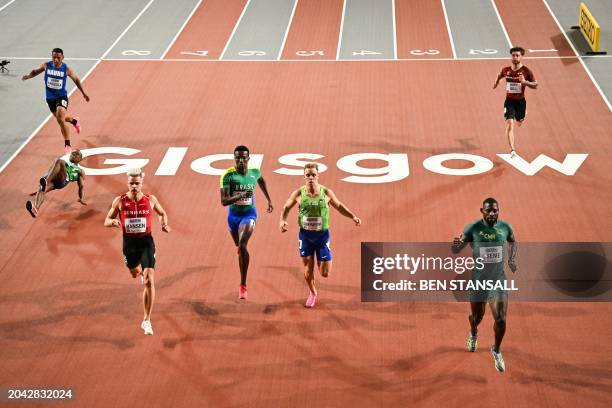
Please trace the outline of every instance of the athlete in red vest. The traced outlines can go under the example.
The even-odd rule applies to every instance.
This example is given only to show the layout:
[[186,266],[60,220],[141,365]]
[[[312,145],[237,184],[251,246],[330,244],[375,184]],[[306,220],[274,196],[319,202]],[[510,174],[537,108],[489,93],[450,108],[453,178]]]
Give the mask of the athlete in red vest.
[[150,319],[155,295],[154,278],[155,256],[155,246],[151,232],[151,220],[153,211],[157,214],[163,231],[170,232],[167,214],[155,196],[142,193],[142,189],[144,174],[141,169],[133,169],[128,172],[128,192],[115,198],[104,222],[104,226],[122,228],[123,232],[123,251],[125,263],[133,277],[141,276],[142,282],[145,286],[143,293],[144,317],[141,327],[146,335],[152,335],[153,331]]
[[520,127],[525,119],[526,113],[526,106],[525,91],[526,87],[536,89],[538,84],[532,71],[521,63],[525,51],[522,47],[514,47],[509,50],[512,57],[512,65],[502,69],[493,85],[493,90],[497,87],[501,79],[505,77],[506,83],[506,97],[504,105],[504,115],[506,123],[505,133],[509,143],[511,151],[511,157],[516,156],[514,140],[514,126],[515,122]]

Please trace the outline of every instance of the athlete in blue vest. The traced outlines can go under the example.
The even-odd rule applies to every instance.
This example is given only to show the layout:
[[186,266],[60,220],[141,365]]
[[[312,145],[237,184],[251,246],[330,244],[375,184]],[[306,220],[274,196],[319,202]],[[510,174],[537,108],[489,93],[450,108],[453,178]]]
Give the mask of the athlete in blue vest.
[[65,143],[65,153],[69,154],[72,150],[69,137],[69,131],[66,123],[72,123],[78,135],[81,131],[81,126],[78,117],[74,117],[67,114],[68,105],[67,82],[67,77],[70,77],[81,92],[88,103],[90,99],[85,92],[79,79],[75,73],[63,62],[64,57],[63,50],[55,47],[52,51],[52,60],[46,63],[41,65],[22,77],[23,81],[30,79],[44,72],[45,74],[44,78],[46,90],[46,99],[50,110],[57,120],[59,124]]

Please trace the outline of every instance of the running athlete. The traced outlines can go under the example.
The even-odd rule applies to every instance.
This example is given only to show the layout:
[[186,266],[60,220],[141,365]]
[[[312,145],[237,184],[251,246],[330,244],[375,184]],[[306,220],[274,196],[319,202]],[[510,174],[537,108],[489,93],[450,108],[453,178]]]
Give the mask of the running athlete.
[[[458,253],[468,244],[472,246],[474,259],[481,258],[485,268],[472,270],[472,282],[487,280],[497,282],[507,282],[504,270],[504,259],[508,259],[508,265],[513,273],[517,270],[516,262],[517,246],[513,230],[510,224],[498,219],[499,209],[497,201],[493,198],[486,198],[480,210],[483,218],[466,226],[461,237],[455,237],[452,246],[453,252]],[[469,319],[471,329],[467,339],[467,349],[471,352],[476,351],[477,343],[478,326],[484,317],[486,304],[489,304],[494,320],[495,343],[490,350],[495,362],[495,368],[501,372],[505,371],[505,364],[500,349],[506,329],[507,299],[507,294],[503,289],[497,290],[475,290],[470,292],[471,313]],[[509,242],[510,254],[506,257],[505,242]]]
[[299,206],[298,223],[300,227],[299,236],[299,250],[304,268],[304,276],[310,290],[305,307],[314,308],[318,294],[315,284],[314,269],[315,255],[319,270],[324,279],[328,276],[332,266],[332,255],[329,242],[330,237],[329,228],[329,204],[343,215],[352,219],[356,226],[361,226],[361,219],[356,216],[338,199],[333,191],[319,184],[318,164],[314,163],[307,163],[304,170],[305,185],[291,193],[283,208],[280,223],[280,231],[284,234],[288,229],[287,217],[290,211],[296,204]]
[[230,233],[237,248],[241,281],[239,288],[239,299],[247,300],[247,275],[250,257],[247,246],[256,224],[257,214],[254,199],[254,191],[258,183],[268,202],[267,213],[273,212],[273,206],[268,192],[266,183],[259,170],[255,168],[248,168],[250,150],[245,146],[240,145],[234,149],[235,166],[225,171],[220,180],[222,206],[229,206],[228,217],[228,224]]
[[60,127],[64,139],[65,147],[65,153],[70,153],[71,147],[68,128],[66,123],[71,123],[79,135],[81,131],[81,125],[78,117],[74,117],[67,114],[68,105],[67,82],[66,77],[70,77],[81,92],[88,103],[90,99],[85,92],[79,79],[75,73],[63,62],[64,57],[63,50],[55,47],[52,51],[52,60],[32,70],[29,74],[23,75],[22,80],[24,81],[35,77],[41,73],[45,73],[44,78],[46,90],[46,97],[47,103],[51,112],[55,117]]
[[143,297],[144,317],[141,326],[145,335],[154,335],[150,319],[155,296],[154,275],[155,261],[155,246],[151,231],[151,218],[153,211],[157,214],[163,232],[170,233],[167,214],[155,196],[142,193],[144,174],[140,168],[128,170],[128,192],[115,198],[104,222],[105,227],[123,228],[123,251],[125,263],[134,279],[141,275],[141,281],[144,285]]
[[520,47],[514,47],[509,50],[512,58],[512,65],[503,68],[497,77],[492,89],[495,89],[502,78],[506,78],[506,98],[504,104],[504,115],[506,123],[505,133],[511,150],[511,158],[516,155],[515,147],[514,126],[515,124],[520,127],[523,123],[526,115],[526,109],[525,88],[528,87],[533,89],[537,88],[538,84],[532,71],[522,64],[521,60],[526,51]]
[[45,194],[53,190],[57,190],[62,189],[67,186],[70,182],[76,182],[78,185],[78,202],[84,205],[88,205],[84,200],[84,181],[85,175],[83,169],[79,167],[82,157],[80,150],[76,149],[71,152],[68,160],[61,157],[54,160],[47,173],[39,179],[39,187],[36,193],[32,193],[35,197],[34,202],[30,201],[26,201],[26,209],[34,219],[37,217],[40,208],[44,201]]

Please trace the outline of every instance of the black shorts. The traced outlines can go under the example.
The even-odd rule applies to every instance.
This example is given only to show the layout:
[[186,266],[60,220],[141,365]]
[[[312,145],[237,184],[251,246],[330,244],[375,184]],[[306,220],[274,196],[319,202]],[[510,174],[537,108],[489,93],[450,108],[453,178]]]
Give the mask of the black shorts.
[[526,99],[510,99],[506,98],[504,105],[504,115],[505,119],[514,119],[518,121],[523,121],[526,115]]
[[68,109],[68,96],[64,96],[56,99],[47,99],[47,103],[50,110],[53,114],[55,114],[57,109],[57,107],[62,107],[66,109]]
[[151,234],[141,237],[128,237],[124,235],[123,240],[123,251],[125,264],[131,270],[141,264],[142,269],[155,267],[155,244]]

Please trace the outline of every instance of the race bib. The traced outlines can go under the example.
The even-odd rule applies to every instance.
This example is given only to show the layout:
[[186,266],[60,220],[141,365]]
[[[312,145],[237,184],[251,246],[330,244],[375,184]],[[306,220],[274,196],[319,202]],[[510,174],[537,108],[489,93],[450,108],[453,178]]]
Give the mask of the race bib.
[[126,233],[142,233],[146,232],[146,218],[126,218],[125,221],[125,227]]
[[520,94],[522,91],[522,86],[520,82],[507,82],[506,85],[507,93]]
[[311,217],[303,216],[302,219],[302,227],[304,230],[317,231],[321,231],[323,228],[323,224],[322,217]]
[[54,89],[58,90],[62,89],[63,85],[63,79],[55,78],[51,77],[47,77],[47,87],[51,89]]
[[244,197],[235,202],[235,205],[251,205],[252,203],[252,197]]
[[483,261],[483,263],[498,263],[502,262],[503,249],[502,246],[493,246],[491,247],[480,247],[480,257]]

